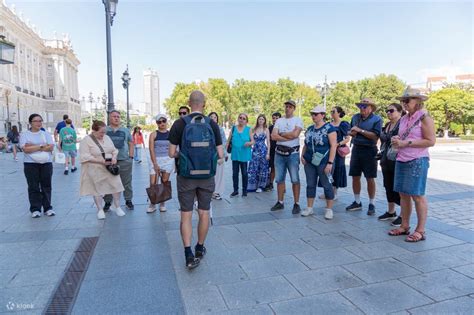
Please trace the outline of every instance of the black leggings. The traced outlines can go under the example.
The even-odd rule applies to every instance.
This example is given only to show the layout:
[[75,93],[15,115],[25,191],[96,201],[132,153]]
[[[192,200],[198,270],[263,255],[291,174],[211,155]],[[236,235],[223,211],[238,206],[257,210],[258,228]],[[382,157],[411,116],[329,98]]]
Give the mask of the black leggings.
[[[392,165],[382,166],[383,180],[384,185],[386,193],[387,201],[397,203],[395,204],[400,205],[400,197],[399,193],[394,191],[394,184],[395,166],[395,162],[393,162],[393,168]],[[385,163],[392,163],[392,161],[389,161]]]
[[247,168],[248,162],[232,161],[233,175],[233,186],[234,192],[238,192],[239,167],[241,172],[242,178],[242,192],[245,193],[247,192],[248,176]]

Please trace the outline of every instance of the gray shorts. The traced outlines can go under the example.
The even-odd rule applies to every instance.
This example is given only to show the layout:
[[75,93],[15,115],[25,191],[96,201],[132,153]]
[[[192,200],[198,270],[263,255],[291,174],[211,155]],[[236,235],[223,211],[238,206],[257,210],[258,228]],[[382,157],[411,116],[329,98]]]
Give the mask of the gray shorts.
[[198,204],[198,209],[205,210],[209,210],[211,201],[212,195],[215,189],[215,181],[213,177],[206,179],[189,179],[178,175],[177,178],[177,182],[178,198],[180,205],[181,211],[187,212],[193,210],[195,198]]

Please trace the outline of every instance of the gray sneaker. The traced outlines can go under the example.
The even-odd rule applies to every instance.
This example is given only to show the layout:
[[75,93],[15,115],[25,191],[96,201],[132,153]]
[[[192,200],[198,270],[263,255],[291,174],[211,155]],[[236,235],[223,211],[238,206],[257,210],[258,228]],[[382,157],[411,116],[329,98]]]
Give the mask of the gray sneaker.
[[368,208],[367,215],[370,215],[371,216],[375,214],[375,206],[373,204],[369,204]]

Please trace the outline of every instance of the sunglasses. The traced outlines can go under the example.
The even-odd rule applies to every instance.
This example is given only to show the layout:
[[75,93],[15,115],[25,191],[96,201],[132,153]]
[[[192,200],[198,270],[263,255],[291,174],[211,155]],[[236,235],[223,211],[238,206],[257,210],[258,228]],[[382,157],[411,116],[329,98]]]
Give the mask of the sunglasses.
[[241,120],[247,120],[246,117],[242,116],[238,118]]
[[331,110],[331,114],[334,114],[338,112],[335,110]]
[[395,111],[395,109],[390,109],[386,110],[387,115],[389,113],[394,113]]
[[187,112],[183,112],[185,111],[181,112],[180,110],[179,114],[180,116],[183,115],[187,115]]
[[325,115],[325,113],[311,113],[311,116]]
[[366,104],[359,104],[356,106],[360,109],[365,109],[369,106]]
[[412,98],[407,98],[400,101],[403,103],[408,104]]
[[159,124],[163,124],[167,122],[167,120],[158,120],[157,123]]

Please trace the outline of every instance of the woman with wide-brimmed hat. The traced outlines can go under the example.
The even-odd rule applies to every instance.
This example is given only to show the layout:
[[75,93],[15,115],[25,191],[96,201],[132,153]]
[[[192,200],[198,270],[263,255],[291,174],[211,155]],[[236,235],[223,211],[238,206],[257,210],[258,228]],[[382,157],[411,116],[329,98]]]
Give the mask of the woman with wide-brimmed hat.
[[[394,190],[400,192],[401,202],[401,209],[402,223],[400,227],[389,232],[389,235],[395,236],[402,235],[408,235],[405,241],[410,242],[417,242],[425,239],[425,228],[428,207],[425,192],[429,162],[429,155],[428,148],[434,145],[436,141],[434,124],[433,120],[423,108],[423,102],[429,98],[422,94],[419,90],[408,87],[402,96],[399,98],[408,114],[400,119],[399,130],[398,136],[392,137],[392,145],[394,149],[398,150],[396,161],[395,171]],[[410,227],[409,223],[412,207],[411,202],[412,198],[415,203],[415,207],[418,221],[414,232],[410,234]]]

